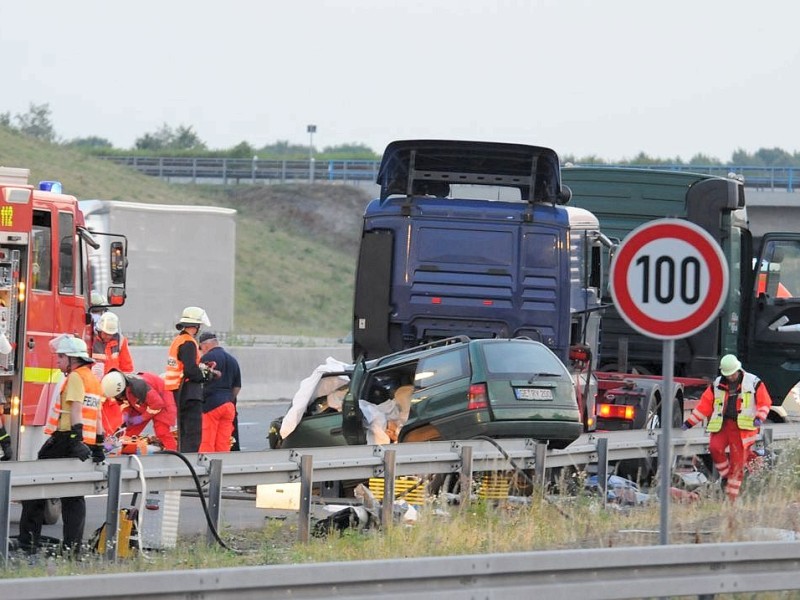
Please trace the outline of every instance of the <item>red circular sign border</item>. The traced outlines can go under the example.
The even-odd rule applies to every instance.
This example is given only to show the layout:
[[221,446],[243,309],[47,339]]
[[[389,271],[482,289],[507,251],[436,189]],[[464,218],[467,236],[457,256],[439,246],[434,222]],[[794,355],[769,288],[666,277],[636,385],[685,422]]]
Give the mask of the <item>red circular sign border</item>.
[[[625,239],[619,248],[612,266],[611,278],[612,292],[617,309],[629,325],[646,335],[663,339],[678,339],[687,337],[705,327],[715,317],[725,300],[728,286],[727,264],[719,246],[706,231],[689,222],[675,219],[662,219],[641,226],[633,231],[629,237]],[[638,308],[632,298],[627,286],[627,273],[634,256],[645,245],[655,240],[666,238],[678,239],[688,243],[700,253],[709,272],[709,291],[716,289],[721,290],[719,297],[709,295],[691,315],[675,321],[664,321],[650,317]],[[679,332],[675,333],[677,327]]]

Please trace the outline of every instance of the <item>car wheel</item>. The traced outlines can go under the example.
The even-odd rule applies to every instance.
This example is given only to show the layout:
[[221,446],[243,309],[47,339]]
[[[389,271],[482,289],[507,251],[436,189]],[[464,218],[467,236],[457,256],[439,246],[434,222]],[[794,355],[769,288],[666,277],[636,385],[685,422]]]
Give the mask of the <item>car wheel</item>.
[[59,520],[61,513],[61,504],[60,499],[56,498],[54,499],[47,499],[45,504],[44,519],[44,523],[48,525],[55,524]]
[[[443,492],[457,493],[460,486],[457,474],[449,474],[442,473],[432,475],[427,485],[427,489],[429,494],[436,496]],[[411,442],[442,441],[441,433],[435,428],[431,426],[421,427],[410,432],[401,439],[402,443]]]
[[401,442],[416,442],[437,441],[441,441],[442,439],[440,432],[434,427],[430,426],[420,427],[409,432],[401,437]]

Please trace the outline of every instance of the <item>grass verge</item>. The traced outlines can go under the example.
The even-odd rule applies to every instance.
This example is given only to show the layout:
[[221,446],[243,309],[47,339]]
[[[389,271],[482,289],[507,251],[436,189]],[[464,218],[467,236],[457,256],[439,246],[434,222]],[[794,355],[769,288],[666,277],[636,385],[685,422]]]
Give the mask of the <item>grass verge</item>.
[[[627,506],[612,504],[604,507],[600,497],[591,493],[543,495],[540,490],[529,497],[497,501],[477,500],[464,507],[449,505],[436,498],[420,509],[418,520],[412,525],[397,524],[389,529],[346,529],[315,538],[305,544],[297,543],[297,519],[269,520],[259,531],[221,531],[221,536],[230,550],[206,544],[205,538],[181,539],[175,549],[138,555],[112,564],[89,552],[77,561],[39,555],[33,560],[20,555],[11,555],[9,566],[0,576],[6,578],[211,568],[433,556],[441,556],[580,548],[658,545],[660,512],[657,501]],[[796,442],[782,445],[773,466],[761,468],[748,475],[740,498],[734,505],[724,499],[717,482],[700,489],[700,500],[690,503],[673,503],[670,512],[670,543],[703,543],[785,539],[800,531],[800,443]]]

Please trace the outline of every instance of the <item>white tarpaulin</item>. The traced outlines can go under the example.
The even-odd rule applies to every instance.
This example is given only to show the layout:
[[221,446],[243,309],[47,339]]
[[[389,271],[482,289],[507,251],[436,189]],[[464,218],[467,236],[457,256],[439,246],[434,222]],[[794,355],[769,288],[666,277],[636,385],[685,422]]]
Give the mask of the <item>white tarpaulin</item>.
[[353,366],[328,356],[325,363],[316,367],[310,376],[302,380],[299,388],[293,397],[291,405],[281,423],[280,436],[284,439],[293,432],[301,420],[309,405],[315,399],[322,396],[328,396],[329,406],[340,409],[342,396],[336,393],[339,388],[349,383],[349,378],[344,376],[323,378],[323,374],[351,370]]

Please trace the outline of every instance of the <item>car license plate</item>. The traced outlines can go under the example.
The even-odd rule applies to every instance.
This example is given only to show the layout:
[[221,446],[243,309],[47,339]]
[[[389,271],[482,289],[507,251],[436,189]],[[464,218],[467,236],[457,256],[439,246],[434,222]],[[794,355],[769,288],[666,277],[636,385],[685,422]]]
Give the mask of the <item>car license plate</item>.
[[524,400],[553,400],[553,393],[551,389],[535,388],[515,388],[517,399]]

